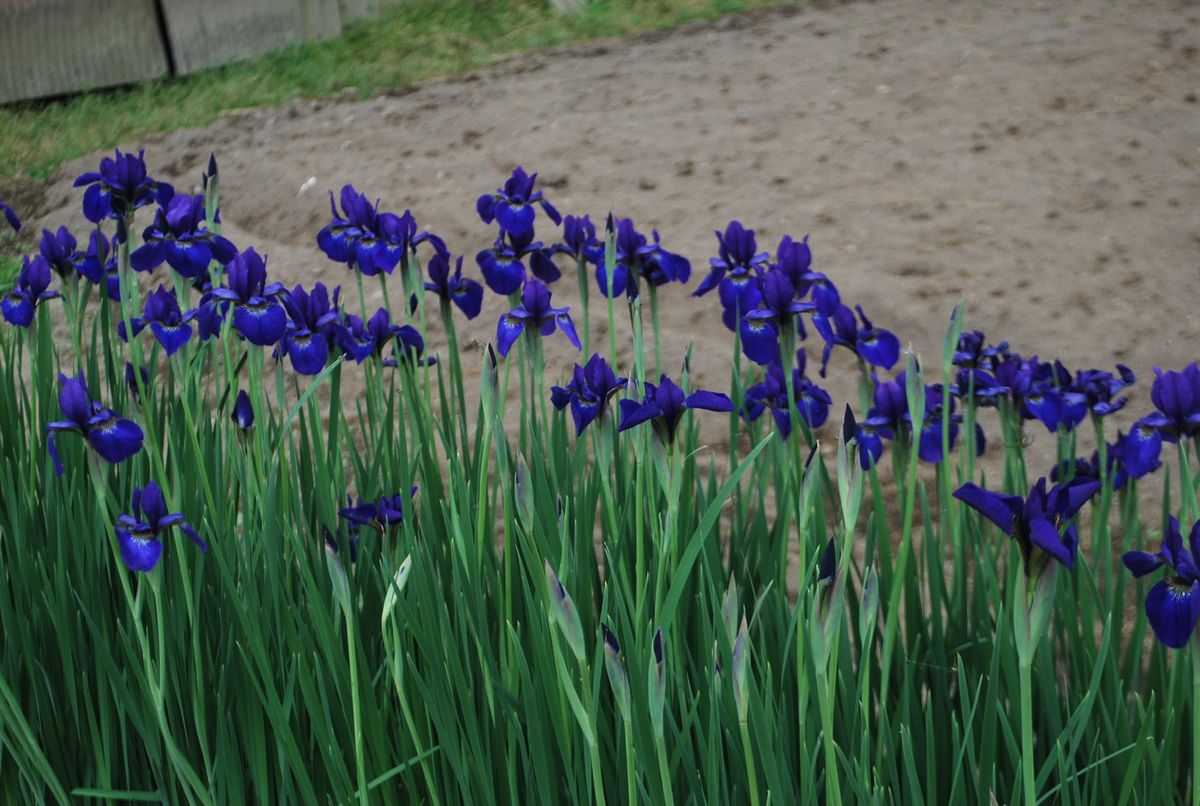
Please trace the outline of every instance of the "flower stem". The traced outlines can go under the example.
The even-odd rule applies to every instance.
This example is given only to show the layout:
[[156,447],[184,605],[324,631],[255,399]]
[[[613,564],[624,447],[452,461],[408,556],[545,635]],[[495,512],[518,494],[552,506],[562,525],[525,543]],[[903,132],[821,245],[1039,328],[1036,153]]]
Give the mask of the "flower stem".
[[1193,806],[1200,806],[1200,642],[1193,639],[1189,643],[1191,649],[1192,663],[1192,800]]
[[350,602],[346,614],[346,641],[350,678],[355,750],[355,759],[358,782],[358,799],[360,804],[367,804],[367,781],[364,754],[357,657],[354,645],[354,620],[352,615],[353,603]]
[[673,796],[671,777],[668,764],[663,737],[659,736],[656,739],[656,748],[661,785],[665,804],[674,804],[675,800]]
[[740,721],[740,728],[743,750],[747,767],[748,783],[751,806],[759,806],[760,801],[758,791],[756,766],[751,747],[747,721]]
[[1034,773],[1032,713],[1031,658],[1021,660],[1019,664],[1022,750],[1023,805],[1030,806],[1036,803],[1036,786]]

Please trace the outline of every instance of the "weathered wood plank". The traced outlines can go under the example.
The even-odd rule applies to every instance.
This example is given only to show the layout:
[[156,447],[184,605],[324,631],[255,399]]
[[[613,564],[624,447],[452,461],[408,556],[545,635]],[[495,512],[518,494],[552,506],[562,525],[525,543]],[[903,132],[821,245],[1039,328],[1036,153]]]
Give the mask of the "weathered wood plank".
[[403,0],[340,0],[341,14],[343,23],[364,19],[377,17],[383,12],[389,9],[400,5]]
[[177,73],[181,74],[254,57],[299,41],[328,39],[341,33],[341,21],[338,0],[208,0],[204,3],[193,0],[162,0],[163,13]]
[[160,36],[153,0],[0,0],[0,103],[135,82],[164,75],[168,72],[167,54]]

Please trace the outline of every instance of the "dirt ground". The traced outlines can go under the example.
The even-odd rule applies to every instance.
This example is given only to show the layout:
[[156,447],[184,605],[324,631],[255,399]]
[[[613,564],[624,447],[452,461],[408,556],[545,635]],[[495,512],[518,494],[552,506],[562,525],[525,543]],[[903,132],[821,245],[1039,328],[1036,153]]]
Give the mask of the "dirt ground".
[[[692,259],[693,281],[664,295],[664,353],[674,368],[691,341],[697,385],[727,389],[731,335],[720,324],[716,294],[696,301],[688,296],[717,250],[713,230],[736,218],[758,231],[760,248],[773,249],[782,234],[810,235],[817,268],[833,277],[844,296],[936,365],[951,307],[965,298],[969,324],[1027,354],[1061,358],[1072,368],[1128,363],[1141,377],[1130,413],[1146,411],[1152,367],[1178,368],[1200,357],[1200,103],[1200,6],[1181,2],[1010,2],[990,7],[942,0],[890,0],[821,8],[785,8],[691,26],[667,34],[598,43],[516,59],[461,80],[431,83],[405,95],[358,102],[298,101],[287,108],[239,111],[204,129],[174,132],[145,142],[151,172],[190,188],[214,149],[220,161],[226,231],[238,245],[268,253],[273,280],[354,284],[349,273],[317,251],[314,237],[329,215],[327,191],[347,182],[442,235],[477,278],[473,255],[495,236],[474,214],[475,196],[493,190],[516,164],[540,172],[547,195],[563,213],[631,216],[644,232],[657,227],[667,247]],[[68,165],[48,188],[39,225],[84,224],[70,179],[97,164],[99,154]],[[492,339],[505,301],[491,295],[462,341]],[[837,412],[853,394],[852,361],[843,353],[829,373]],[[564,373],[577,354],[558,336],[547,345],[548,379]],[[557,304],[577,302],[572,269],[554,289]],[[540,237],[552,242],[559,234],[541,217]],[[713,415],[714,441],[719,441],[726,419]],[[593,310],[594,341],[600,345],[603,328]]]

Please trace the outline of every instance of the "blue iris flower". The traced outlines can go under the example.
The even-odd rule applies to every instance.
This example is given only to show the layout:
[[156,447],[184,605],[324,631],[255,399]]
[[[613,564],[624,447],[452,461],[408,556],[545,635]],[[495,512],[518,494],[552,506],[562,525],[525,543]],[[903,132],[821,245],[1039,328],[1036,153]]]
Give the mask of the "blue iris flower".
[[745,355],[757,364],[766,365],[780,360],[780,335],[789,331],[795,332],[798,324],[801,338],[805,336],[803,325],[796,320],[799,314],[814,310],[816,306],[812,303],[796,301],[794,287],[784,272],[774,269],[767,272],[761,280],[762,289],[759,306],[744,312],[740,328],[742,348]]
[[990,376],[981,370],[975,372],[977,397],[982,405],[994,404],[1007,397],[1016,412],[1025,420],[1037,419],[1053,434],[1061,425],[1071,430],[1087,415],[1086,398],[1069,390],[1074,378],[1060,363],[1040,362],[1036,356],[1026,360],[1013,352],[996,362]]
[[533,279],[526,283],[522,295],[522,304],[500,317],[497,328],[497,349],[501,356],[506,356],[518,337],[526,331],[546,336],[553,334],[560,327],[575,349],[582,349],[567,307],[559,308],[550,307],[551,292],[541,281]]
[[106,296],[113,302],[121,302],[119,269],[115,252],[111,251],[109,239],[102,234],[94,231],[90,234],[88,248],[83,260],[76,266],[79,273],[95,285],[103,285]]
[[[165,262],[182,277],[195,278],[206,272],[213,259],[224,267],[237,255],[236,247],[228,239],[207,229],[204,195],[179,194],[172,197],[166,205],[156,211],[155,220],[143,233],[143,245],[134,250],[130,257],[132,267],[137,271],[150,271]],[[218,211],[216,221],[221,221]]]
[[[748,420],[756,420],[768,407],[774,418],[778,432],[785,441],[793,430],[789,407],[788,392],[784,379],[784,369],[777,362],[768,368],[763,382],[746,389],[743,413]],[[797,354],[797,365],[792,371],[793,394],[798,415],[810,431],[817,429],[826,422],[832,401],[830,395],[804,376],[805,364],[805,352],[801,349]]]
[[[339,516],[350,523],[352,532],[356,532],[361,527],[372,527],[384,533],[402,523],[404,514],[403,507],[404,494],[400,493],[391,496],[385,495],[374,502],[365,502],[361,499],[355,504],[339,510]],[[411,498],[417,493],[418,487],[413,485],[407,497]]]
[[604,249],[601,241],[597,240],[595,226],[588,215],[580,217],[568,215],[563,218],[563,241],[550,246],[551,253],[568,255],[576,260],[583,260],[595,264],[602,259]]
[[318,247],[332,260],[343,263],[366,276],[375,276],[382,272],[390,274],[398,264],[405,262],[418,245],[428,240],[438,253],[446,251],[444,242],[432,233],[418,232],[418,226],[410,211],[406,210],[402,215],[378,211],[378,200],[373,205],[364,194],[358,193],[352,185],[344,185],[340,193],[341,212],[330,191],[331,222],[317,234]]
[[757,306],[759,301],[759,289],[756,281],[769,263],[770,258],[767,252],[757,252],[755,233],[735,220],[728,224],[724,233],[718,232],[719,256],[710,260],[710,272],[692,294],[699,297],[716,288],[725,314],[725,324],[731,330],[735,327],[739,312],[745,312]]
[[539,205],[545,213],[557,226],[563,220],[558,212],[543,196],[542,192],[534,190],[538,174],[527,174],[522,167],[518,166],[503,186],[493,194],[484,194],[477,199],[476,209],[482,221],[486,224],[496,221],[502,230],[515,238],[532,237],[535,214],[534,204]]
[[795,289],[798,299],[809,295],[817,310],[826,316],[833,316],[841,304],[840,295],[837,288],[826,275],[811,270],[812,256],[807,234],[801,241],[796,241],[786,234],[777,247],[775,269],[784,273]]
[[[127,361],[125,364],[124,375],[126,386],[132,399],[140,406],[141,399],[136,377],[132,363]],[[141,377],[142,388],[149,389],[150,383],[150,376],[147,367],[142,366],[139,373]]]
[[674,440],[678,426],[685,412],[690,409],[702,409],[720,412],[731,412],[734,406],[727,395],[700,389],[687,396],[670,378],[663,374],[658,385],[647,382],[643,384],[644,396],[641,402],[630,399],[620,400],[621,420],[619,431],[624,431],[648,421],[652,423],[655,433],[663,444],[671,444]]
[[235,422],[241,431],[245,432],[253,427],[255,419],[255,415],[252,404],[248,395],[244,390],[239,390],[231,415],[231,419]]
[[898,338],[889,331],[875,327],[867,317],[860,306],[855,306],[863,327],[858,327],[854,314],[847,306],[841,304],[830,318],[818,311],[813,316],[813,324],[825,342],[820,373],[821,377],[825,377],[829,358],[835,346],[844,346],[869,365],[890,369],[899,359],[900,345]]
[[493,246],[477,253],[476,260],[487,284],[495,293],[503,295],[513,294],[526,282],[527,276],[524,261],[528,256],[533,274],[545,283],[551,283],[561,278],[561,273],[540,241],[533,241],[533,230],[518,235],[501,230]]
[[383,366],[396,368],[402,365],[408,367],[431,366],[437,363],[437,357],[424,355],[425,343],[419,331],[410,325],[404,325],[399,327],[395,334],[395,345],[392,358],[383,360]]
[[83,199],[83,211],[86,219],[95,224],[106,218],[123,218],[139,208],[155,202],[164,205],[175,195],[172,185],[152,179],[148,174],[144,159],[144,150],[135,155],[123,153],[117,148],[113,158],[103,157],[98,171],[81,174],[74,182],[75,187],[87,186]]
[[142,448],[144,436],[139,426],[130,420],[121,418],[97,401],[93,400],[82,377],[69,378],[60,374],[59,405],[66,419],[49,423],[47,427],[49,433],[47,447],[54,464],[56,473],[61,476],[63,468],[56,446],[56,433],[73,432],[82,435],[101,458],[110,463],[117,464],[138,453]]
[[575,364],[572,379],[566,387],[552,386],[551,399],[554,406],[561,411],[569,404],[576,429],[576,436],[580,435],[591,422],[602,417],[612,396],[627,386],[627,378],[618,378],[605,360],[598,354],[594,354],[584,365]]
[[51,272],[49,264],[40,254],[31,259],[27,256],[23,258],[23,264],[13,288],[0,299],[0,312],[5,320],[13,325],[26,328],[32,324],[37,307],[44,301],[58,297],[59,292],[48,290],[51,280]]
[[952,360],[954,366],[964,369],[978,369],[993,370],[998,363],[1009,356],[1009,342],[1002,342],[997,345],[990,345],[986,343],[986,335],[981,331],[975,331],[965,331],[961,333]]
[[298,285],[282,296],[282,304],[290,318],[278,348],[278,357],[286,355],[297,372],[304,375],[317,375],[326,365],[340,315],[339,305],[340,287],[335,287],[332,300],[325,285],[318,281],[310,292]]
[[[878,439],[895,439],[898,434],[911,435],[914,428],[912,413],[908,408],[906,372],[902,370],[894,380],[881,382],[876,378],[874,386],[873,405],[860,429],[860,461],[865,469],[878,459],[881,447]],[[925,410],[920,420],[919,431],[915,440],[919,458],[923,461],[935,464],[943,460],[943,407],[949,404],[949,445],[952,449],[956,442],[962,417],[954,412],[955,404],[953,397],[947,397],[941,384],[925,386]],[[976,451],[980,455],[986,450],[986,442],[981,427],[975,423]]]
[[19,232],[22,225],[20,220],[13,208],[0,198],[0,212],[15,232]]
[[69,280],[83,273],[82,269],[89,256],[78,249],[78,243],[67,227],[61,226],[55,233],[45,228],[39,243],[39,252],[56,274],[63,280]]
[[[197,316],[197,310],[182,312],[174,291],[160,285],[157,290],[147,296],[142,317],[131,319],[130,326],[135,337],[144,328],[149,326],[155,338],[163,347],[168,357],[173,355],[186,344],[194,330],[189,323]],[[127,340],[125,321],[120,321],[117,326],[119,335],[123,340]]]
[[483,286],[473,279],[462,277],[462,255],[457,258],[454,274],[450,273],[449,267],[450,255],[445,252],[438,252],[430,259],[427,269],[430,278],[425,284],[425,289],[433,292],[445,301],[454,303],[466,316],[470,320],[475,318],[480,313],[483,295]]
[[1036,577],[1041,563],[1034,564],[1040,557],[1047,556],[1059,562],[1069,570],[1074,568],[1078,552],[1078,537],[1076,525],[1072,521],[1080,509],[1101,488],[1099,482],[1081,477],[1046,490],[1046,478],[1040,478],[1025,498],[991,492],[972,483],[966,483],[954,492],[954,496],[993,522],[1007,535],[1017,540],[1021,550],[1027,575],[1032,578]]
[[[615,230],[615,264],[611,288],[611,296],[615,297],[624,292],[629,299],[637,299],[642,284],[657,288],[671,282],[687,283],[691,275],[691,264],[685,257],[662,248],[658,230],[652,230],[653,243],[635,229],[632,219],[612,220],[610,215],[611,224]],[[607,264],[605,244],[601,243],[596,254],[598,288],[604,295],[610,296],[610,284],[607,275]]]
[[401,328],[392,323],[389,311],[381,307],[373,314],[365,325],[360,318],[352,314],[346,314],[345,321],[334,324],[334,339],[347,356],[358,363],[372,356],[381,357],[385,347],[397,336]]
[[1086,405],[1086,409],[1096,416],[1103,417],[1122,409],[1128,401],[1128,396],[1117,397],[1119,393],[1136,382],[1136,377],[1130,368],[1121,364],[1116,364],[1117,374],[1096,369],[1078,371],[1070,389],[1072,393],[1081,396]]
[[1131,475],[1139,478],[1150,472],[1158,464],[1163,442],[1175,443],[1184,438],[1200,439],[1200,364],[1193,363],[1182,371],[1164,371],[1155,367],[1156,377],[1151,390],[1151,398],[1156,411],[1138,421],[1129,436],[1126,454],[1127,465]]
[[[1118,432],[1116,440],[1107,444],[1107,474],[1112,480],[1114,490],[1121,490],[1131,477],[1127,469],[1125,459],[1129,436]],[[1102,481],[1101,467],[1099,451],[1095,450],[1089,459],[1078,457],[1069,463],[1065,461],[1053,469],[1050,476],[1051,481],[1058,482],[1066,477],[1068,468],[1072,471],[1071,475],[1077,478],[1086,478]],[[1152,469],[1156,469],[1162,464],[1157,461]]]
[[183,513],[168,513],[164,496],[158,485],[152,481],[142,488],[135,487],[132,496],[132,513],[119,515],[114,527],[123,561],[130,570],[145,573],[152,571],[160,559],[163,549],[161,536],[177,525],[203,552],[208,552],[208,547],[193,527],[186,523]]
[[277,343],[282,337],[287,326],[287,315],[277,299],[285,290],[281,283],[266,284],[266,262],[252,247],[240,254],[227,266],[227,287],[214,288],[211,293],[214,300],[226,301],[234,304],[233,325],[244,338],[258,346],[271,346]]
[[1200,570],[1195,559],[1200,555],[1200,520],[1190,530],[1188,545],[1184,545],[1178,520],[1172,516],[1164,536],[1160,551],[1154,555],[1143,551],[1129,551],[1122,556],[1123,562],[1136,578],[1145,576],[1165,566],[1169,572],[1150,589],[1145,602],[1145,612],[1157,639],[1171,649],[1183,649],[1188,643],[1200,618]]

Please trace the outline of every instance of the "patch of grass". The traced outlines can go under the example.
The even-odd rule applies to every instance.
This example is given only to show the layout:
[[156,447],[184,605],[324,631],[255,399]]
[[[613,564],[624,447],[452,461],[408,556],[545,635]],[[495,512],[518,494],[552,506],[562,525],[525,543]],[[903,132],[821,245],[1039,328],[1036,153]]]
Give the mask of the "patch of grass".
[[595,0],[579,15],[552,13],[547,0],[410,0],[380,18],[350,25],[343,35],[327,42],[299,44],[252,61],[201,71],[186,77],[156,80],[128,88],[95,92],[60,100],[17,104],[0,109],[0,188],[17,178],[47,180],[65,161],[152,133],[209,124],[225,109],[280,105],[298,97],[324,97],[349,90],[364,98],[435,77],[465,73],[512,54],[589,39],[664,28],[781,2],[773,0]]

